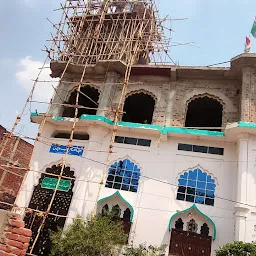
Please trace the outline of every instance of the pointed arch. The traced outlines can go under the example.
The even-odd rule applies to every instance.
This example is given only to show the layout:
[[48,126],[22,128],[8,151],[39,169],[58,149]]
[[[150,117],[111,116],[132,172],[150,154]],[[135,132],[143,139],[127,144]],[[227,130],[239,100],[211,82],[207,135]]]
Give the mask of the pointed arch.
[[62,169],[62,165],[58,164],[53,164],[51,167],[47,166],[44,171],[41,175],[38,184],[34,186],[34,189],[28,207],[31,210],[25,214],[24,218],[25,226],[31,228],[32,232],[32,239],[30,242],[30,246],[32,246],[32,242],[35,237],[40,226],[42,216],[38,216],[37,213],[38,210],[44,212],[46,211],[54,193],[55,188],[57,184],[58,178],[63,169],[61,180],[62,186],[60,182],[51,206],[50,213],[57,214],[64,217],[59,217],[57,218],[53,215],[47,215],[47,218],[45,220],[45,224],[40,233],[37,243],[35,244],[34,251],[37,255],[48,255],[51,249],[50,236],[50,231],[57,231],[58,228],[63,228],[67,219],[63,216],[68,216],[69,209],[72,201],[73,193],[73,189],[75,182],[75,174],[71,167],[66,165]]
[[127,191],[134,192],[136,193],[138,190],[139,182],[141,174],[140,168],[139,165],[138,165],[128,158],[124,158],[126,159],[119,160],[110,165],[106,182],[105,187],[110,188]]
[[186,201],[194,203],[209,205],[213,206],[214,205],[215,197],[215,187],[216,189],[215,179],[210,175],[206,172],[204,171],[200,168],[194,168],[184,172],[179,176],[178,183],[177,197],[176,198],[177,200]]
[[192,206],[187,209],[184,210],[180,212],[178,212],[172,215],[172,217],[171,217],[168,225],[168,229],[170,232],[172,228],[172,224],[175,217],[182,213],[185,214],[183,213],[188,213],[189,211],[194,210],[200,215],[205,218],[208,222],[210,222],[213,228],[213,238],[215,241],[216,237],[216,226],[212,219],[208,216],[199,210],[197,206],[195,205],[197,204],[193,204]]
[[111,195],[106,197],[99,200],[98,201],[97,203],[98,205],[103,202],[107,202],[110,199],[115,197],[116,196],[124,202],[130,210],[131,211],[130,222],[132,222],[134,215],[134,209],[130,203],[121,195],[119,191],[116,191],[115,193]]
[[[82,117],[80,116],[84,114],[92,115],[96,115],[97,111],[100,94],[99,90],[95,87],[87,84],[83,86],[82,86],[80,90],[81,92],[79,96],[78,105],[86,108],[79,108],[78,111],[78,117]],[[72,92],[69,95],[68,99],[66,103],[74,106],[76,103],[77,92],[77,88],[74,88]],[[65,107],[62,116],[64,117],[68,117],[73,118],[75,113],[75,108],[73,107]]]
[[[207,130],[216,130],[221,131],[220,127],[222,127],[223,119],[223,113],[225,104],[224,103],[220,98],[214,96],[207,93],[203,93],[205,94],[199,94],[194,96],[187,101],[186,108],[186,115],[184,127],[203,127],[210,128]],[[218,129],[214,129],[215,126]]]
[[130,92],[126,94],[125,98],[127,98],[132,95],[136,94],[140,94],[141,93],[146,94],[152,97],[155,101],[155,103],[157,102],[157,98],[156,95],[151,92],[147,90],[141,89],[137,90],[130,91]]
[[147,91],[140,89],[142,90],[139,90],[133,91],[126,95],[126,98],[124,104],[124,110],[123,108],[124,113],[122,119],[122,121],[126,122],[139,123],[148,124],[152,124],[154,111],[157,99],[153,94]]

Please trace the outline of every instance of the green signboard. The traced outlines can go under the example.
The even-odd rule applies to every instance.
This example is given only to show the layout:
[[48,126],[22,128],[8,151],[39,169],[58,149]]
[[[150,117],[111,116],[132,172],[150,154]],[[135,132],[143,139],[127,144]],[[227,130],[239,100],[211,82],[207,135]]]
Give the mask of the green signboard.
[[[45,177],[42,182],[41,187],[47,189],[55,189],[58,181],[58,179],[54,178]],[[71,181],[69,180],[60,180],[60,182],[58,188],[59,191],[63,191],[68,192],[71,186]]]

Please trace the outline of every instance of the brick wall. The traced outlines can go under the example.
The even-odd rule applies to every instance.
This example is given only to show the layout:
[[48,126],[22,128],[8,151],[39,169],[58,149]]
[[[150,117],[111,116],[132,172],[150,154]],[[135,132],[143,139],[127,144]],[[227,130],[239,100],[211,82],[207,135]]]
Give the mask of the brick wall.
[[[12,158],[12,162],[17,166],[28,167],[33,149],[33,145],[32,145],[25,141],[17,137],[13,137],[6,146],[2,156],[5,159],[0,159],[0,200],[9,203],[13,203],[16,197],[22,182],[25,172],[26,171],[8,167],[2,167],[2,165],[7,165],[8,163],[7,159]],[[5,128],[0,125],[0,152],[2,149],[3,143],[6,138],[5,132],[7,132]],[[10,208],[7,206],[0,203],[0,208],[5,209]],[[15,147],[17,148],[12,156],[12,152]],[[11,171],[12,173],[4,171],[6,170]]]
[[24,223],[21,219],[20,215],[15,214],[0,210],[0,217],[2,221],[0,228],[1,233],[0,234],[0,256],[13,256],[18,255],[20,256],[25,255],[28,248],[30,239],[32,234],[32,231],[24,228]]

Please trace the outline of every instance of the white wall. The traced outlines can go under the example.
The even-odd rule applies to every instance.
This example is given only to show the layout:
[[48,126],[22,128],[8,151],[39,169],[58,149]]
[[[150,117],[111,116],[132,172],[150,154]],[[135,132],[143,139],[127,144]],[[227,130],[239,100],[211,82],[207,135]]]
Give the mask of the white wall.
[[[94,209],[96,200],[112,195],[117,190],[102,187],[98,199],[97,197],[103,174],[107,172],[107,165],[121,159],[128,158],[140,166],[142,176],[140,180],[138,193],[120,191],[121,195],[134,207],[135,212],[130,240],[137,244],[146,242],[153,245],[169,244],[170,234],[168,227],[169,221],[172,215],[190,207],[192,203],[176,200],[177,187],[179,175],[183,172],[197,166],[214,177],[217,186],[214,206],[198,205],[199,209],[213,220],[217,229],[217,236],[213,244],[213,251],[221,245],[234,239],[234,202],[236,198],[236,175],[237,171],[236,154],[236,144],[224,142],[207,141],[192,139],[168,137],[167,141],[160,141],[159,136],[153,135],[146,136],[135,132],[118,132],[118,135],[123,136],[151,139],[152,143],[150,148],[138,146],[119,144],[115,143],[109,163],[106,161],[111,132],[106,128],[91,125],[91,126],[81,128],[81,132],[88,132],[90,136],[90,141],[74,141],[73,145],[85,146],[83,157],[67,156],[67,164],[75,173],[76,179],[73,198],[68,215],[73,217],[79,214],[85,217]],[[33,156],[31,169],[42,171],[46,168],[61,162],[63,155],[49,153],[50,145],[37,143]],[[210,146],[225,147],[224,156],[178,151],[178,143],[184,143]],[[30,171],[16,203],[21,206],[27,206],[31,197],[33,186],[37,184],[41,174]],[[49,137],[56,130],[52,124],[46,124],[42,136]],[[248,233],[256,235],[253,227],[248,224]],[[52,139],[56,143],[66,144],[68,140]],[[254,215],[250,215],[250,223],[256,220],[256,209]],[[252,184],[255,193],[255,183],[253,179]],[[254,147],[256,151],[256,141]]]

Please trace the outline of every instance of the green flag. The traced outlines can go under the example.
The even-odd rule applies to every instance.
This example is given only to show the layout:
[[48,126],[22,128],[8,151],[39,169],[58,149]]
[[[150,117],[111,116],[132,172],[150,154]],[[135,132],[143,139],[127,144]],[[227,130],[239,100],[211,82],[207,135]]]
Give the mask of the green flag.
[[254,35],[252,36],[256,38],[256,18],[255,19],[251,30],[251,34]]

